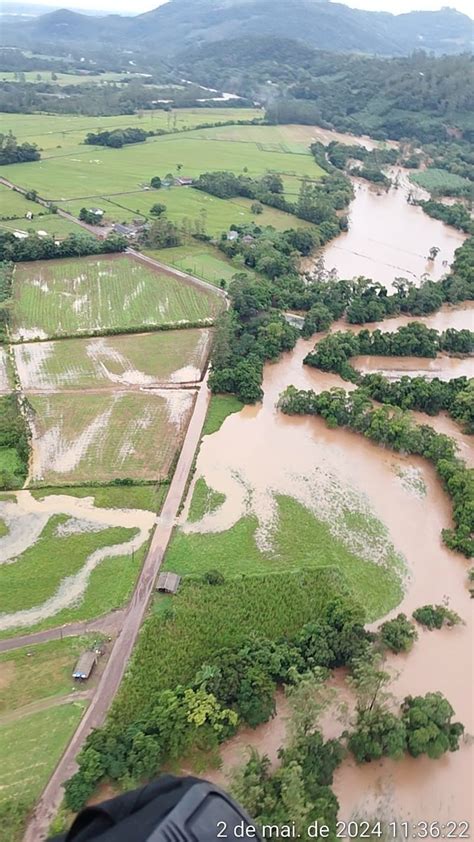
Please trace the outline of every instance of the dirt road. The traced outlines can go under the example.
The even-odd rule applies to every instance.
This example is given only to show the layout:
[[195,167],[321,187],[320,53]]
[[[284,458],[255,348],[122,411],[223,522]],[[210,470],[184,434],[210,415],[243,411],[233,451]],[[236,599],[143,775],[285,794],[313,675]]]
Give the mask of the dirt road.
[[117,639],[94,696],[79,726],[42,794],[25,833],[24,842],[39,842],[47,837],[48,828],[60,805],[63,795],[62,784],[77,770],[75,759],[90,731],[102,724],[122,679],[153,591],[154,583],[168,545],[197,447],[199,442],[210,398],[206,375],[201,385],[176,469],[154,533],[149,552],[145,561],[131,601],[126,611],[121,633]]
[[[102,227],[90,225],[78,219],[71,214],[59,208],[57,210],[57,215],[69,221],[74,223],[95,236],[101,239],[105,238],[112,230],[112,226],[104,226]],[[28,192],[27,189],[19,186],[0,176],[0,183],[9,188],[14,189],[24,195]],[[49,202],[37,196],[36,203],[44,207],[49,208]],[[18,222],[23,222],[23,220],[19,218]],[[28,221],[25,219],[25,226]]]
[[98,632],[107,635],[114,636],[121,630],[127,609],[119,609],[96,619],[82,621],[6,639],[0,640],[0,653],[11,651],[16,649],[54,640],[59,640],[71,636],[76,636],[93,632]]

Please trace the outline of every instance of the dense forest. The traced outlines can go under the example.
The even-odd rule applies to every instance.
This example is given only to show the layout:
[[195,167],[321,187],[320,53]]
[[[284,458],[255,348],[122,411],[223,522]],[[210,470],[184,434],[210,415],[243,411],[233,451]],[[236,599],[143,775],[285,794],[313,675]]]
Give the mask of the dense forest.
[[404,58],[383,59],[356,55],[343,56],[315,50],[296,42],[268,37],[220,42],[192,50],[178,57],[184,72],[191,73],[195,81],[235,91],[266,104],[268,121],[275,123],[299,123],[316,124],[351,133],[368,133],[377,138],[414,138],[423,143],[447,140],[451,128],[459,129],[467,140],[474,140],[474,131],[469,115],[474,107],[472,88],[464,82],[471,77],[474,58],[469,55],[432,57],[420,51]]

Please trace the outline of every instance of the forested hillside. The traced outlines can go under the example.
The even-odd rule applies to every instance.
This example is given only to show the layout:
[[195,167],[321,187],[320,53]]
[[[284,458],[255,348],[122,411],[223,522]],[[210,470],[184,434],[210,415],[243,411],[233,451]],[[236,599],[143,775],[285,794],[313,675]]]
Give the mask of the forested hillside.
[[419,52],[404,58],[383,59],[357,55],[345,56],[313,49],[290,40],[267,37],[222,41],[183,53],[178,58],[179,68],[201,84],[211,84],[259,100],[267,106],[267,117],[271,122],[331,125],[341,131],[364,132],[383,138],[417,137],[423,143],[449,136],[451,130],[459,130],[467,140],[474,137],[474,95],[472,87],[465,83],[474,73],[474,59],[468,54],[435,58]]

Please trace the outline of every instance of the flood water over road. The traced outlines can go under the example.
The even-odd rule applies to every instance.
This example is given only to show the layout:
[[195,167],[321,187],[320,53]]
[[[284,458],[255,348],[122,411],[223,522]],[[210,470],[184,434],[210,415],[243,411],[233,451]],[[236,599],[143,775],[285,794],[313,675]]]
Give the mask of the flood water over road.
[[[405,173],[399,170],[399,188],[392,187],[388,192],[363,180],[354,180],[355,196],[349,211],[349,231],[342,234],[328,245],[324,252],[325,264],[328,270],[335,268],[339,277],[348,279],[363,276],[379,281],[390,289],[395,278],[404,277],[418,284],[425,272],[431,279],[438,280],[447,272],[455,251],[466,238],[462,233],[426,215],[421,208],[407,204],[407,195],[412,192],[420,198],[428,198],[427,194],[410,184]],[[426,260],[431,246],[436,246],[441,250],[434,261]]]
[[[432,466],[425,460],[390,452],[349,431],[328,429],[321,418],[283,416],[275,406],[281,391],[289,385],[319,391],[335,386],[354,387],[335,376],[302,365],[303,358],[314,345],[314,340],[299,340],[296,348],[265,368],[263,403],[228,417],[219,432],[204,439],[197,462],[196,477],[203,476],[210,487],[227,495],[222,507],[192,527],[207,531],[228,529],[250,508],[260,520],[257,535],[264,543],[274,514],[274,494],[290,494],[323,518],[327,514],[325,495],[336,485],[340,493],[366,502],[368,509],[388,528],[388,538],[406,561],[408,572],[403,600],[393,613],[403,611],[409,615],[418,606],[448,599],[450,607],[459,613],[467,624],[446,631],[422,632],[411,654],[388,658],[399,674],[391,688],[398,699],[439,689],[450,701],[468,733],[474,729],[473,712],[472,604],[466,585],[467,561],[442,543],[440,530],[451,525],[451,506]],[[388,761],[357,767],[347,760],[335,775],[335,790],[340,802],[342,819],[354,814],[383,815],[386,819],[443,821],[469,818],[473,780],[472,750],[464,743],[459,751],[437,761],[405,759],[396,763]],[[220,783],[241,758],[246,745],[251,744],[274,757],[284,735],[284,705],[278,717],[255,731],[246,730],[222,748],[223,768],[217,775]],[[462,458],[471,457],[470,441],[447,416],[430,417],[417,413],[416,418],[456,437]],[[472,315],[468,307],[449,311],[454,320],[461,324]],[[430,327],[441,318],[438,314],[423,321]],[[393,321],[371,326],[394,330]]]

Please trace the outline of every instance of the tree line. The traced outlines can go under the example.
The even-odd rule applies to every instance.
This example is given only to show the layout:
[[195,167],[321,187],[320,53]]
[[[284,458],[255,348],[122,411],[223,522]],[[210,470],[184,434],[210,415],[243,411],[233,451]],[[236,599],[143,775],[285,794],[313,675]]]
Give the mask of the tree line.
[[92,236],[84,233],[71,233],[64,240],[56,241],[53,236],[41,237],[36,234],[32,234],[22,239],[16,238],[13,233],[6,231],[0,233],[0,261],[14,262],[55,259],[109,253],[124,252],[128,244],[126,238],[113,233],[103,240],[99,240]]
[[17,139],[10,130],[7,134],[0,133],[0,165],[5,165],[17,163],[36,161],[40,159],[41,155],[36,144],[27,142],[22,143],[18,143]]
[[128,127],[128,128],[99,131],[95,133],[89,132],[85,138],[84,143],[90,145],[100,145],[115,148],[122,148],[124,145],[145,142],[148,137],[156,134],[165,133],[165,131],[148,131],[135,127]]
[[388,406],[374,407],[365,389],[359,388],[349,393],[339,388],[317,394],[313,390],[303,391],[291,386],[280,396],[279,407],[285,414],[300,414],[321,415],[331,427],[346,427],[359,433],[376,442],[406,454],[420,455],[432,462],[446,490],[452,501],[454,528],[442,530],[443,540],[448,547],[471,557],[474,550],[474,513],[472,509],[472,499],[474,491],[474,471],[468,469],[463,461],[456,456],[456,443],[446,435],[437,433],[427,425],[416,425],[408,413]]
[[405,410],[412,409],[423,411],[430,415],[435,415],[444,410],[463,425],[467,433],[474,432],[474,385],[466,376],[445,381],[438,378],[428,379],[422,376],[411,377],[404,375],[394,383],[382,374],[376,373],[363,375],[348,362],[352,356],[365,355],[436,357],[437,352],[442,350],[454,353],[471,354],[474,347],[474,332],[466,330],[449,329],[441,334],[417,322],[398,329],[395,333],[364,330],[357,334],[350,332],[338,332],[323,338],[305,358],[304,363],[322,370],[335,372],[345,379],[355,383],[366,391],[367,395],[382,403],[398,406]]
[[29,436],[26,424],[20,408],[19,399],[15,393],[0,397],[0,449],[11,450],[15,453],[17,458],[12,463],[12,467],[2,468],[0,463],[0,489],[10,489],[21,488],[28,474],[29,452]]
[[459,202],[452,205],[447,205],[443,203],[432,200],[424,201],[416,201],[416,204],[421,207],[426,214],[435,219],[442,221],[451,226],[468,234],[474,234],[474,223],[466,206]]

